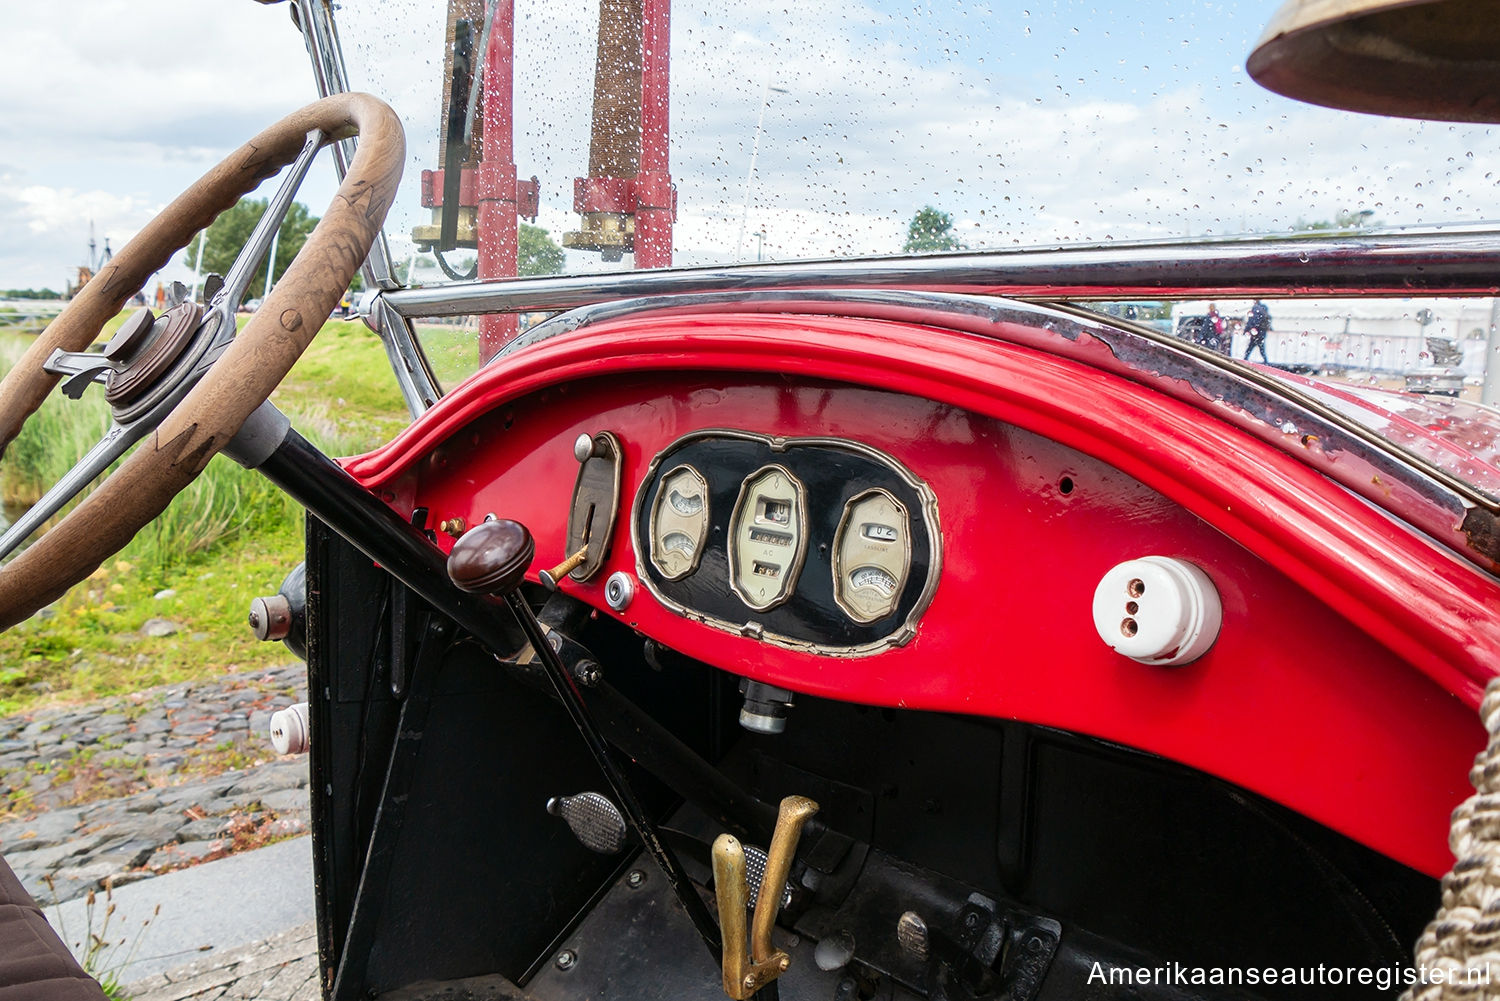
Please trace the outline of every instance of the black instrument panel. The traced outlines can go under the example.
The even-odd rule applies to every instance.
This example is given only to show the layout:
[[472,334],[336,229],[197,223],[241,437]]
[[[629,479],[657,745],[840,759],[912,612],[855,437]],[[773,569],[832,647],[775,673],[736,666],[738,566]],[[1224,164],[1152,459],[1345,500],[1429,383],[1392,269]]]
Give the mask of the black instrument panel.
[[860,443],[829,438],[780,439],[738,430],[710,430],[680,438],[654,458],[636,498],[632,519],[639,577],[663,604],[690,619],[780,645],[846,655],[875,653],[907,642],[935,590],[942,557],[936,499],[929,487],[893,459]]

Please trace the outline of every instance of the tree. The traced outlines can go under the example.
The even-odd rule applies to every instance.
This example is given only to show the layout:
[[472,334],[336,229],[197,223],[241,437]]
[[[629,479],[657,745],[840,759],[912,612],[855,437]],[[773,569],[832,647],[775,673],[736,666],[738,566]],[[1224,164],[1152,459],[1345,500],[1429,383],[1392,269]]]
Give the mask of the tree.
[[[207,241],[203,251],[202,266],[204,274],[215,273],[226,276],[230,266],[243,247],[267,206],[267,200],[242,198],[237,204],[217,217],[206,230]],[[305,205],[293,201],[281,225],[276,242],[276,257],[273,282],[288,268],[319,219],[310,215]],[[252,274],[252,279],[245,293],[244,299],[261,298],[265,295],[266,263],[263,256]],[[198,245],[203,234],[198,234],[185,249],[185,262],[191,269],[198,261]]]
[[1356,211],[1341,209],[1336,214],[1334,219],[1309,222],[1300,218],[1291,226],[1292,232],[1354,232],[1366,228],[1377,228],[1382,224],[1373,218],[1374,212],[1368,209]]
[[562,272],[564,264],[564,252],[550,237],[546,229],[520,221],[518,239],[518,273],[522,276],[553,274]]
[[902,250],[907,253],[924,253],[968,249],[952,232],[953,222],[952,215],[930,206],[926,206],[915,213],[908,227],[908,235]]

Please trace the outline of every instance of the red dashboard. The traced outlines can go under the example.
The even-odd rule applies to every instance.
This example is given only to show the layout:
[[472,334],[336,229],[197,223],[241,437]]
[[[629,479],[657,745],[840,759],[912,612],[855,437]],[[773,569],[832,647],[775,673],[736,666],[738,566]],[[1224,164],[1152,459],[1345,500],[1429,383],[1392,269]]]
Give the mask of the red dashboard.
[[[346,466],[403,514],[426,507],[430,526],[478,523],[489,512],[526,523],[538,542],[532,577],[568,556],[579,437],[610,433],[618,443],[619,508],[586,581],[564,578],[561,588],[643,634],[724,671],[811,695],[869,704],[1017,719],[1090,735],[1182,762],[1288,806],[1420,870],[1437,875],[1447,867],[1446,825],[1483,734],[1470,708],[1497,642],[1486,608],[1500,598],[1495,582],[1286,454],[1148,385],[1009,341],[912,324],[809,316],[716,314],[620,319],[555,338],[489,364],[391,444]],[[1137,662],[1106,645],[1091,608],[1097,586],[1117,564],[1150,556],[1172,557],[1204,571],[1222,607],[1222,627],[1204,655],[1179,667]],[[838,554],[855,552],[849,527],[878,503],[879,540],[906,546],[871,583],[877,604],[852,602]],[[702,533],[673,557],[660,545],[661,497],[674,490],[684,502],[670,524]],[[625,603],[605,589],[612,577],[629,585]]]

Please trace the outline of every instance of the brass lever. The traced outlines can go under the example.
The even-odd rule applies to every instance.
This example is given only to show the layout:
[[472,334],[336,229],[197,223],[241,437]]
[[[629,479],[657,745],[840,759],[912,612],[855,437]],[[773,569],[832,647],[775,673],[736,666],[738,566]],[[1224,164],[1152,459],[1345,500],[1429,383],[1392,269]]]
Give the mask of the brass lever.
[[736,838],[726,833],[716,838],[711,851],[723,949],[723,988],[733,1001],[746,1001],[766,985],[777,979],[790,965],[790,957],[773,946],[771,934],[803,826],[818,809],[818,804],[807,797],[791,796],[782,800],[756,902],[748,955],[746,945],[748,889],[744,848]]
[[539,578],[542,584],[550,590],[557,590],[558,582],[584,562],[588,552],[587,543],[557,566],[539,573]]

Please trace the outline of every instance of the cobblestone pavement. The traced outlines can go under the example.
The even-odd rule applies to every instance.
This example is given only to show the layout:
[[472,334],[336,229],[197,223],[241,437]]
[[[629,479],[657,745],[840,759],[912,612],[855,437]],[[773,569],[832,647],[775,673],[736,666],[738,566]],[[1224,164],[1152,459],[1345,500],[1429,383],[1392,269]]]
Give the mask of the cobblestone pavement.
[[268,940],[127,985],[132,1001],[321,1001],[315,927],[310,923],[287,931]]
[[32,894],[43,903],[68,900],[110,881],[116,886],[304,832],[307,825],[307,764],[305,755],[276,758],[267,738],[268,717],[277,709],[305,699],[305,667],[301,663],[148,690],[97,704],[44,709],[0,719],[0,808],[14,816],[0,823],[0,851]]

